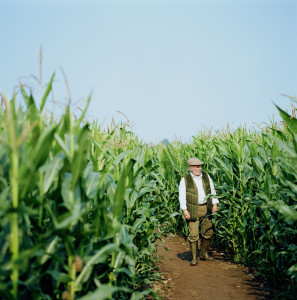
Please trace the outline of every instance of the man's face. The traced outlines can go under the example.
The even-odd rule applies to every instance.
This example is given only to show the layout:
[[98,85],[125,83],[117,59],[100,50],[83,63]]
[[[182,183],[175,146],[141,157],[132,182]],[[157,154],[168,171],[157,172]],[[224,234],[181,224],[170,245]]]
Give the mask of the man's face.
[[196,176],[200,176],[202,172],[201,167],[201,165],[192,165],[191,167],[190,165],[190,170],[192,174]]

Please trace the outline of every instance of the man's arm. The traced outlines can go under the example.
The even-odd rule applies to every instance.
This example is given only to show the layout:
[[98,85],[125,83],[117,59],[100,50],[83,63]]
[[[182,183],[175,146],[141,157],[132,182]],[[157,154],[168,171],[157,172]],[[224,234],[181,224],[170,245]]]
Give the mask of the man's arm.
[[[214,212],[218,211],[218,205],[217,205],[219,202],[220,201],[216,198],[212,198],[212,205],[213,203],[212,209],[212,213],[216,213]],[[213,182],[210,176],[208,175],[210,183],[211,193],[212,195],[216,195],[216,193]]]
[[190,215],[187,209],[186,202],[186,187],[184,178],[182,178],[180,183],[179,186],[179,197],[180,207],[183,212],[183,214],[186,220],[190,220]]

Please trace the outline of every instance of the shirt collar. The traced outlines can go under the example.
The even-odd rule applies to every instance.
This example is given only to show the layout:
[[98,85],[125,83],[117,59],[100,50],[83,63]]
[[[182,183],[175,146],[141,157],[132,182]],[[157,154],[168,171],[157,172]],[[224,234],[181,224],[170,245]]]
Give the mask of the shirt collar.
[[190,172],[191,175],[193,179],[202,179],[203,175],[203,174],[202,172],[200,176],[195,176]]

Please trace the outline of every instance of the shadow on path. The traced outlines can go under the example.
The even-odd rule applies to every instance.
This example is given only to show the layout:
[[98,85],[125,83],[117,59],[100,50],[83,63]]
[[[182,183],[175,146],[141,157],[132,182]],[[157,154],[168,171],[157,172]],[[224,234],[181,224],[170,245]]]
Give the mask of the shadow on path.
[[[226,253],[211,248],[209,252],[214,259],[213,261],[204,261],[198,260],[198,266],[190,266],[192,255],[189,247],[189,243],[179,236],[164,238],[163,244],[158,246],[158,255],[162,258],[156,267],[161,271],[161,282],[155,283],[153,288],[157,293],[158,289],[163,300],[169,299],[174,300],[193,300],[197,299],[202,300],[206,299],[210,300],[249,299],[254,300],[269,299],[273,299],[267,288],[251,273],[247,267],[232,263],[232,256]],[[168,247],[168,251],[164,250]]]

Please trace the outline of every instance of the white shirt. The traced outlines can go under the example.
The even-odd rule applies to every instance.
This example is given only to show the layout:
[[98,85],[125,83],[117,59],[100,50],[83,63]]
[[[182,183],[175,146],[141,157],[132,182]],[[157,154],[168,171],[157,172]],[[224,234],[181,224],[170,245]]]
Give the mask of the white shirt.
[[[191,173],[190,173],[197,187],[198,191],[198,204],[202,204],[206,203],[205,197],[206,197],[203,187],[202,183],[202,179],[203,173],[199,176],[195,176]],[[186,202],[186,186],[184,178],[183,177],[179,185],[179,197],[180,207],[182,210],[187,209]],[[210,176],[208,175],[210,183],[211,193],[212,195],[216,195],[216,192],[214,188],[213,182]],[[216,198],[212,198],[212,203],[213,205],[219,203],[219,200]]]

